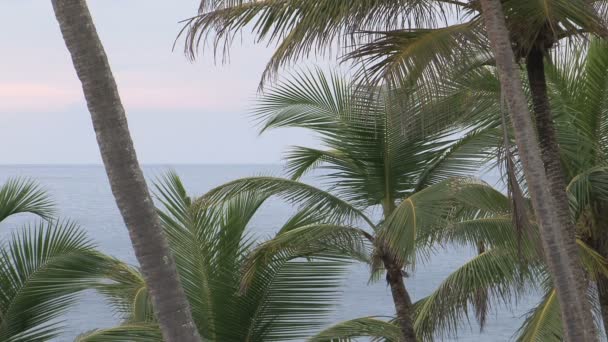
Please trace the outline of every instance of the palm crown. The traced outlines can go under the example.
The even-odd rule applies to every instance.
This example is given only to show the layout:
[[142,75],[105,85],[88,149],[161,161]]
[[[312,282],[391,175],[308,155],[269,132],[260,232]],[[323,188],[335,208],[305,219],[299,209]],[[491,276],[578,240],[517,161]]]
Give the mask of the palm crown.
[[[197,327],[204,338],[213,341],[281,341],[304,338],[323,324],[336,300],[348,260],[338,254],[323,251],[320,247],[304,246],[277,251],[264,256],[264,264],[244,279],[241,271],[257,241],[247,231],[254,215],[268,196],[252,193],[244,193],[218,205],[212,204],[204,198],[192,198],[187,195],[180,179],[171,172],[157,184],[158,197],[164,206],[159,212],[174,255],[183,285],[191,306]],[[121,326],[93,331],[81,336],[78,341],[107,341],[126,340],[147,341],[162,340],[159,328],[155,320],[144,281],[137,269],[120,264],[107,275],[113,282],[98,285],[98,289],[109,298],[124,320]],[[365,255],[365,244],[360,236],[351,235],[351,252]],[[293,228],[298,220],[296,215],[283,229]]]

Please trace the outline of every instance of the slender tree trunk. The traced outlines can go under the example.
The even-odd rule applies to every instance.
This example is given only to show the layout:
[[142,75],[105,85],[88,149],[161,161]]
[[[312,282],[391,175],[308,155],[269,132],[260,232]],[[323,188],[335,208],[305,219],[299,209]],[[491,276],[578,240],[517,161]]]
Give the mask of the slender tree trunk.
[[553,117],[550,106],[544,69],[544,56],[543,51],[535,47],[529,53],[526,60],[526,67],[528,76],[534,111],[536,127],[538,135],[542,158],[550,186],[550,190],[553,195],[558,211],[556,213],[559,221],[567,223],[569,229],[567,232],[569,240],[574,240],[576,236],[574,223],[571,215],[566,192],[566,183],[562,168],[558,142]]
[[565,340],[570,342],[589,341],[598,341],[591,314],[591,310],[581,283],[585,281],[577,252],[576,241],[571,237],[572,227],[571,219],[560,221],[558,215],[558,207],[550,191],[550,185],[541,157],[541,152],[527,104],[517,66],[515,60],[500,0],[481,0],[482,12],[498,69],[502,90],[505,94],[515,133],[515,137],[535,212],[539,223],[544,254],[555,285],[560,304]]
[[390,287],[396,312],[397,319],[405,342],[413,342],[417,341],[416,335],[414,329],[412,315],[413,309],[411,299],[405,287],[402,268],[389,257],[385,254],[382,259],[387,273],[387,281]]
[[[604,330],[608,333],[608,279],[605,275],[598,274],[596,284],[598,290],[598,294],[601,311]],[[604,248],[598,251],[604,258],[608,257],[608,246],[606,246],[606,241],[604,241]]]
[[[592,218],[587,220],[583,224],[589,228],[591,232],[588,243],[604,258],[608,258],[608,213],[607,215],[608,206],[606,203],[600,202],[593,209],[593,213]],[[608,277],[600,273],[596,274],[596,284],[598,292],[598,296],[602,317],[603,326],[606,333],[608,333]]]
[[[411,299],[405,285],[404,280],[403,267],[400,263],[396,262],[391,253],[387,250],[379,243],[377,247],[382,255],[382,259],[386,272],[386,278],[387,282],[390,287],[396,312],[397,320],[399,325],[405,342],[416,342],[417,338],[415,333],[412,314],[413,310]],[[385,219],[390,216],[395,208],[395,202],[388,196],[383,203],[383,214]]]
[[153,301],[154,308],[165,340],[169,342],[201,342],[200,336],[193,321],[187,299],[181,285],[171,253],[137,159],[128,128],[125,114],[105,51],[98,36],[85,0],[51,0],[65,42],[82,85],[87,104],[91,115],[101,154],[115,200],[130,234],[133,246]]

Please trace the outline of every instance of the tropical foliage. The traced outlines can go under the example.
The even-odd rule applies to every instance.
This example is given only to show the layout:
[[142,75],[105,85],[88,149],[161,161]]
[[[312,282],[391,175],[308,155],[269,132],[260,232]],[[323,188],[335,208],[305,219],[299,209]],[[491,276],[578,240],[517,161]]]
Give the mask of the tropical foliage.
[[[462,176],[473,174],[492,156],[493,146],[483,146],[501,136],[500,130],[486,130],[454,138],[451,125],[435,126],[421,124],[409,127],[404,131],[396,121],[405,116],[422,116],[426,111],[418,107],[407,107],[397,100],[401,90],[393,92],[387,88],[360,86],[337,75],[327,77],[321,71],[301,73],[271,89],[261,99],[255,111],[263,131],[271,128],[296,127],[312,130],[319,136],[325,150],[298,146],[291,149],[286,155],[286,169],[291,178],[255,177],[233,181],[210,191],[204,198],[213,202],[220,202],[242,193],[251,191],[281,197],[287,201],[298,205],[303,212],[313,214],[326,222],[359,226],[367,231],[374,247],[370,260],[373,278],[377,279],[385,270],[395,301],[398,322],[403,334],[407,334],[407,324],[414,328],[412,303],[403,282],[404,269],[413,270],[419,256],[424,256],[437,241],[436,234],[458,210],[473,212],[464,199],[471,198],[498,199],[502,209],[511,207],[509,200],[498,196],[488,185]],[[272,251],[289,246],[298,246],[303,240],[295,233],[290,241],[283,237],[269,241],[257,248],[254,256],[264,256],[267,250]],[[300,180],[303,175],[318,168],[328,190],[317,189]],[[317,239],[319,244],[329,243],[326,237],[311,229],[308,235]],[[370,213],[378,208],[382,211],[381,220],[372,220]],[[434,334],[432,327],[424,331],[418,330],[417,335]],[[264,264],[263,258],[256,258],[254,265]],[[487,206],[497,205],[491,202]]]
[[14,342],[47,341],[59,335],[62,330],[64,322],[58,319],[77,299],[78,293],[96,283],[105,269],[108,260],[94,250],[94,246],[85,236],[82,230],[73,222],[52,220],[55,206],[44,190],[30,180],[16,178],[7,181],[0,189],[0,210],[3,220],[18,213],[32,213],[46,220],[25,227],[11,234],[1,233],[8,238],[0,243],[0,340]]
[[[204,197],[194,198],[188,196],[179,177],[171,172],[157,184],[157,193],[162,206],[159,212],[178,266],[178,270],[192,309],[197,328],[207,341],[281,341],[304,338],[320,327],[338,298],[345,268],[351,258],[366,258],[368,249],[360,231],[344,227],[331,233],[342,243],[335,249],[303,243],[299,248],[284,248],[264,254],[264,264],[243,278],[241,269],[248,261],[257,241],[248,231],[255,213],[268,197],[263,193],[246,192],[220,204],[208,202]],[[107,273],[112,282],[99,284],[98,288],[111,302],[123,319],[123,324],[115,328],[96,330],[80,336],[78,341],[161,341],[161,335],[148,296],[145,282],[137,269],[121,264]],[[296,234],[299,226],[322,231],[327,228],[312,221],[306,222],[298,214],[284,225],[275,238],[279,240],[288,234]]]

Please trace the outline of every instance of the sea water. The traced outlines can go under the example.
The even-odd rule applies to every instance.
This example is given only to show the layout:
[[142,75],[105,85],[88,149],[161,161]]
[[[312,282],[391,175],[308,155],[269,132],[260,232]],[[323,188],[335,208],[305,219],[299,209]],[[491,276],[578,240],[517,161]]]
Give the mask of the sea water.
[[[136,264],[127,231],[112,196],[104,169],[101,165],[71,166],[28,165],[24,166],[0,166],[0,183],[16,176],[32,178],[41,184],[50,194],[57,204],[59,216],[78,222],[101,251],[132,264]],[[331,323],[364,316],[392,316],[394,312],[390,290],[383,280],[369,285],[369,268],[365,265],[353,265],[350,273],[344,281],[343,294],[340,305],[336,307]],[[220,184],[242,177],[261,175],[281,176],[282,167],[278,165],[148,165],[143,168],[149,184],[169,170],[177,171],[190,195],[200,195]],[[414,301],[429,294],[453,271],[475,255],[475,251],[459,248],[439,249],[406,279],[406,285]],[[485,330],[481,332],[471,316],[471,324],[464,324],[456,339],[443,339],[458,341],[511,341],[525,314],[537,300],[537,296],[532,295],[519,301],[516,308],[492,307]],[[78,304],[63,317],[67,326],[66,332],[56,341],[72,341],[79,334],[91,329],[110,327],[118,324],[119,320],[99,295],[92,291],[81,294]],[[250,231],[260,238],[272,236],[292,213],[294,209],[279,199],[270,199],[252,219]],[[0,223],[0,239],[6,239],[25,225],[36,221],[30,215],[19,215]],[[304,181],[318,185],[316,178],[308,176]]]

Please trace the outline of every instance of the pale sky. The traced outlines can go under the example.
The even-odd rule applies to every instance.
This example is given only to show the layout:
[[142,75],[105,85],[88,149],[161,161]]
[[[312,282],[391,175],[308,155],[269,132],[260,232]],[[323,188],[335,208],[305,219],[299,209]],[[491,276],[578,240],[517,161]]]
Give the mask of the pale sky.
[[[272,51],[264,45],[254,45],[248,35],[232,50],[230,63],[223,65],[214,63],[212,54],[204,54],[193,64],[181,52],[182,44],[172,53],[172,45],[181,25],[177,22],[196,13],[197,0],[88,0],[90,10],[112,66],[127,113],[130,127],[140,162],[149,163],[277,163],[288,145],[298,144],[309,145],[314,141],[307,133],[295,130],[272,131],[259,136],[248,113],[254,101],[261,72]],[[0,164],[58,164],[101,163],[89,115],[81,90],[48,0],[1,0],[0,5],[0,40],[2,55],[0,59]]]

